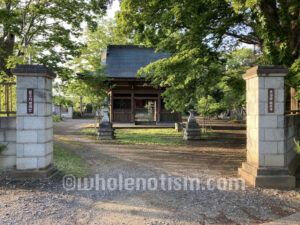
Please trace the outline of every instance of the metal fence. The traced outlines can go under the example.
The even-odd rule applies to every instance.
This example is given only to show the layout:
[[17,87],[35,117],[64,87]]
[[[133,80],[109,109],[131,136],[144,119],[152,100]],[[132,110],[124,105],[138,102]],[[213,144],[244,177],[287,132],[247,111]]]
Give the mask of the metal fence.
[[10,117],[8,116],[16,115],[16,83],[12,82],[1,82],[0,85],[0,117]]

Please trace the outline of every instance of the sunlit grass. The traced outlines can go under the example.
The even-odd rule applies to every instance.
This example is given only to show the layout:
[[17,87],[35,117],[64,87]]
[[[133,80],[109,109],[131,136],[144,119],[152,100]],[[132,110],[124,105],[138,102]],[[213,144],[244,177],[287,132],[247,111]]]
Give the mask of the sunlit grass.
[[63,175],[71,174],[77,177],[83,177],[87,175],[87,166],[85,163],[84,159],[72,152],[64,148],[60,145],[58,144],[54,144],[54,163],[57,168],[61,173]]
[[[147,145],[180,146],[188,145],[189,143],[183,139],[183,131],[178,132],[174,129],[170,128],[168,129],[116,129],[115,132],[116,139],[111,141],[99,141],[104,143],[123,144],[143,145]],[[81,134],[92,136],[97,136],[97,130],[94,128],[86,128],[81,130]],[[205,133],[201,133],[203,138],[208,136],[215,135],[210,130]]]

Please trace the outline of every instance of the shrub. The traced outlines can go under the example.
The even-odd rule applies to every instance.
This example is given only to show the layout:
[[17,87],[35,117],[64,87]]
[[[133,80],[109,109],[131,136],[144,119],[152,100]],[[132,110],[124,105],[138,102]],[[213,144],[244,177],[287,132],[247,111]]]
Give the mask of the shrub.
[[295,150],[299,155],[300,153],[300,142],[295,139],[294,140],[295,146]]
[[78,111],[73,111],[73,117],[74,119],[78,118],[82,118],[82,116],[80,112]]
[[61,116],[56,115],[52,115],[53,119],[53,122],[60,122],[63,120],[59,117]]
[[0,144],[0,154],[8,147],[6,145]]

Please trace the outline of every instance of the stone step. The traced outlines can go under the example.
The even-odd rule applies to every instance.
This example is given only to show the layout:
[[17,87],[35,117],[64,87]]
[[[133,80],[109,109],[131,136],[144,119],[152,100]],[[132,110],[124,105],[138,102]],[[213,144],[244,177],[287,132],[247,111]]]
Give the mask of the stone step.
[[258,175],[272,176],[273,175],[289,175],[289,172],[287,168],[280,168],[272,167],[258,168],[254,165],[246,162],[242,164],[242,166],[243,170],[248,171],[252,174],[257,176]]
[[40,180],[49,179],[57,175],[59,171],[58,171],[56,167],[52,165],[50,165],[50,166],[44,169],[34,170],[18,170],[12,171],[11,176],[13,179],[18,180],[35,180],[42,179]]
[[[294,189],[296,184],[296,181],[294,176],[284,175],[273,174],[273,172],[268,173],[271,175],[257,175],[257,173],[254,173],[253,168],[251,168],[251,165],[248,167],[245,162],[243,165],[244,167],[238,169],[238,174],[249,184],[256,187],[267,188],[282,189],[286,189],[291,190],[289,189]],[[252,170],[248,170],[244,168],[248,168],[252,169]]]

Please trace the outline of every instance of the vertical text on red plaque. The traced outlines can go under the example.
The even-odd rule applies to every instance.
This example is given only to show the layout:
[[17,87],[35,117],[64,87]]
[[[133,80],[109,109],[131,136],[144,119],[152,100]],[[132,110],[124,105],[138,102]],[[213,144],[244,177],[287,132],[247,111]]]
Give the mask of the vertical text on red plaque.
[[27,113],[29,114],[33,114],[34,112],[34,90],[30,88],[31,89],[27,89]]
[[274,88],[269,88],[268,91],[268,113],[274,113],[275,103],[274,99],[275,97],[275,93]]

